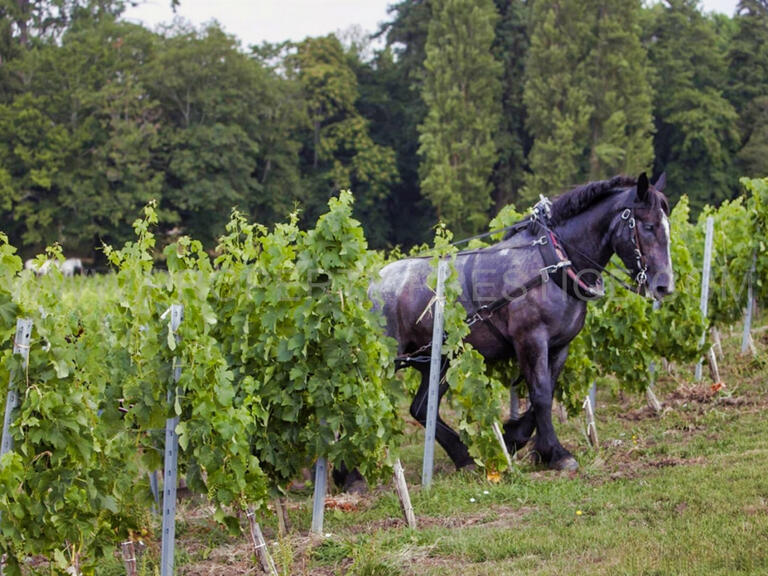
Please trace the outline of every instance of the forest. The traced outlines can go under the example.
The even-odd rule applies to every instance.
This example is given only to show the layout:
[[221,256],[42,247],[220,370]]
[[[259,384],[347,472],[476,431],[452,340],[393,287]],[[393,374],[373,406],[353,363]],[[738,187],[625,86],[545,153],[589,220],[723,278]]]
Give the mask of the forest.
[[667,173],[672,204],[687,194],[693,219],[705,205],[716,205],[739,194],[739,177],[768,175],[768,0],[740,0],[733,16],[704,13],[697,0],[670,0],[649,4],[636,0],[402,0],[389,6],[389,21],[371,36],[352,31],[294,42],[245,47],[214,22],[200,29],[181,23],[155,31],[123,20],[125,0],[0,0],[0,227],[26,257],[57,241],[66,253],[104,262],[103,244],[120,244],[132,236],[131,224],[149,200],[156,200],[161,245],[190,234],[212,250],[234,209],[267,226],[298,210],[301,224],[312,223],[340,190],[351,189],[356,198],[355,210],[372,248],[410,247],[433,237],[438,219],[460,236],[487,229],[487,222],[509,203],[523,209],[541,194],[553,196],[578,184],[619,174]]

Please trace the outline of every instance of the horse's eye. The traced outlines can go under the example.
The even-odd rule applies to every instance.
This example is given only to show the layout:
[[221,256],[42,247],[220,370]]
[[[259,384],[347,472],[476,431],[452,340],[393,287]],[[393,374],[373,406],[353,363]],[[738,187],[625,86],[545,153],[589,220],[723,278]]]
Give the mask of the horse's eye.
[[644,224],[643,225],[644,230],[651,232],[654,230],[654,225],[652,224],[646,224],[648,223]]

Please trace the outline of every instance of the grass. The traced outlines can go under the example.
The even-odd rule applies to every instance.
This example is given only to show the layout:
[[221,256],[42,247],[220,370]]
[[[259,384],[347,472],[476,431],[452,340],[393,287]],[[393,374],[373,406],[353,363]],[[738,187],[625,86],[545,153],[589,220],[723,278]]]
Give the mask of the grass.
[[[659,381],[657,392],[666,407],[661,415],[652,415],[642,399],[616,397],[606,390],[599,390],[597,416],[602,449],[594,451],[586,443],[580,417],[556,424],[560,437],[582,464],[578,473],[559,473],[538,468],[524,459],[498,484],[489,483],[481,472],[455,473],[442,451],[438,452],[435,480],[429,491],[418,488],[423,434],[416,425],[409,429],[409,443],[401,451],[419,524],[417,531],[406,528],[392,486],[377,487],[350,512],[328,508],[324,519],[328,537],[308,537],[312,498],[309,490],[292,495],[288,503],[292,532],[279,539],[273,514],[260,520],[282,575],[436,576],[511,575],[703,575],[768,574],[768,433],[768,420],[762,416],[768,404],[768,363],[764,360],[768,340],[764,332],[758,345],[761,361],[738,357],[736,336],[725,342],[726,360],[721,367],[726,387],[714,394],[707,383],[696,387],[688,380],[689,367]],[[211,510],[194,498],[181,504],[177,531],[178,575],[228,575],[256,573],[246,536],[234,537],[213,522]]]

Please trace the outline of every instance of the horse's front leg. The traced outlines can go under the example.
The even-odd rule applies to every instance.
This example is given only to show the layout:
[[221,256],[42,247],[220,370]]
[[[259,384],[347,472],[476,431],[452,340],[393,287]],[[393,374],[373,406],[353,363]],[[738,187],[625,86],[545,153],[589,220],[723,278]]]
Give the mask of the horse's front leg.
[[549,351],[545,334],[530,334],[517,344],[517,355],[524,376],[529,385],[531,407],[537,432],[535,440],[534,449],[541,459],[551,468],[562,470],[578,469],[578,464],[571,454],[561,445],[556,435],[552,421],[552,407],[555,383],[567,355],[567,348]]

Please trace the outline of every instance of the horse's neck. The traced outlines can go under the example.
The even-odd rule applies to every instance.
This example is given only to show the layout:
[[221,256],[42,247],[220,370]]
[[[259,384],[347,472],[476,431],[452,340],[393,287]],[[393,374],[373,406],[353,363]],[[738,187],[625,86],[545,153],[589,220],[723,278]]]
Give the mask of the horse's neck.
[[611,225],[617,213],[618,207],[623,199],[619,197],[603,201],[575,216],[558,226],[555,230],[561,239],[570,259],[578,270],[595,268],[595,262],[599,265],[599,273],[603,270],[608,263],[614,252]]

